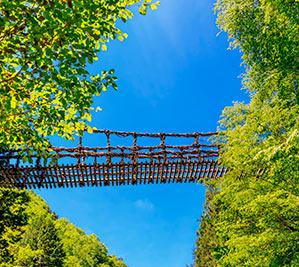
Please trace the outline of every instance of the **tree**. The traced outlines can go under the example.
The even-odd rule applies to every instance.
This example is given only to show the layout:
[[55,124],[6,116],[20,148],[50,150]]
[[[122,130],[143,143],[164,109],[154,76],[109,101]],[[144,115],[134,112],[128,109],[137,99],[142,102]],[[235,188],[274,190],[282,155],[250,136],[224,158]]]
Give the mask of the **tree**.
[[29,198],[25,190],[21,191],[17,190],[7,189],[0,188],[0,266],[8,266],[8,264],[13,262],[12,252],[16,243],[20,240],[24,231],[24,226],[26,225],[28,216],[25,211],[29,201]]
[[126,267],[125,263],[120,259],[108,254],[107,248],[101,243],[95,235],[87,235],[80,229],[76,227],[64,219],[58,219],[56,215],[52,212],[44,201],[34,193],[29,191],[21,191],[8,189],[0,189],[0,201],[5,204],[0,206],[0,266],[6,267],[21,266],[27,267],[40,266],[58,266],[71,267],[82,266],[91,267],[95,266],[108,267]]
[[215,211],[213,205],[212,207],[211,202],[215,194],[214,188],[207,188],[205,200],[204,213],[201,217],[199,230],[197,232],[197,236],[198,236],[196,244],[197,250],[196,248],[194,252],[195,266],[199,266],[212,267],[216,266],[216,260],[213,255],[214,249],[218,244],[218,240],[217,240],[215,228],[213,223]]
[[28,220],[27,224],[24,228],[24,232],[21,239],[17,244],[17,248],[14,252],[14,260],[16,266],[62,266],[64,260],[65,254],[63,250],[61,241],[57,234],[57,230],[55,226],[55,222],[56,218],[44,201],[39,197],[32,193],[30,193],[30,202],[26,210],[28,216]]
[[[221,160],[231,171],[223,178],[214,183],[214,188],[219,189],[209,204],[213,212],[209,213],[210,223],[213,227],[216,238],[215,246],[208,248],[216,265],[225,266],[297,266],[299,262],[299,211],[299,111],[298,64],[298,28],[297,17],[299,6],[297,2],[289,1],[254,1],[248,0],[244,1],[218,0],[216,7],[219,27],[228,33],[232,47],[240,49],[243,53],[243,63],[246,69],[243,79],[244,86],[250,94],[250,104],[236,103],[231,107],[224,108],[220,129],[225,134],[220,139],[223,143]],[[202,244],[202,238],[209,238],[203,235],[199,237],[198,245]],[[198,246],[198,254],[203,250],[203,246]],[[206,266],[198,262],[198,266]]]
[[53,218],[52,214],[47,214],[44,216],[33,216],[30,221],[26,230],[19,243],[19,247],[16,253],[15,260],[15,264],[18,266],[63,266],[64,254],[61,241],[58,237]]
[[98,95],[109,87],[117,88],[114,70],[104,71],[92,76],[86,69],[87,64],[91,64],[98,59],[100,52],[105,51],[110,40],[118,39],[122,41],[129,36],[118,28],[119,20],[125,22],[133,17],[132,7],[139,5],[139,12],[144,15],[148,7],[154,10],[159,3],[153,3],[149,0],[97,0],[93,1],[73,0],[41,0],[37,1],[27,0],[20,0],[14,1],[2,0],[0,8],[0,148],[15,149],[22,149],[28,157],[35,152],[47,155],[49,151],[48,135],[56,135],[70,139],[77,133],[81,135],[84,128],[91,129],[87,124],[91,121],[91,112],[94,95]]
[[90,267],[95,266],[125,267],[126,265],[120,260],[113,256],[108,255],[107,249],[97,238],[94,234],[90,235],[86,235],[82,230],[69,223],[66,219],[60,219],[56,221],[56,226],[58,230],[59,235],[62,241],[63,247],[66,254],[64,265],[65,267],[90,266]]
[[[137,6],[140,13],[145,15],[148,8],[156,9],[159,2],[154,3],[150,0],[96,0],[92,1],[74,0],[18,0],[14,1],[2,0],[0,6],[0,153],[9,150],[19,150],[23,160],[30,160],[34,153],[46,159],[51,151],[48,136],[57,135],[71,140],[75,134],[81,135],[84,129],[91,131],[90,123],[93,98],[110,87],[117,89],[114,70],[104,71],[91,75],[85,68],[97,60],[101,52],[107,50],[107,44],[116,38],[121,41],[128,37],[127,33],[122,32],[118,26],[120,21],[125,22],[133,17],[133,8]],[[57,233],[56,219],[44,202],[29,192],[0,188],[0,266],[62,266],[65,259],[63,244],[70,242],[61,240],[63,235]],[[94,246],[96,253],[75,256],[85,264],[91,258],[102,266],[124,266],[123,262],[112,256],[107,256],[107,251],[95,236],[86,237],[79,229],[77,237],[83,238],[90,247]],[[7,164],[7,161],[0,161],[0,165]],[[71,240],[84,246],[83,242]]]

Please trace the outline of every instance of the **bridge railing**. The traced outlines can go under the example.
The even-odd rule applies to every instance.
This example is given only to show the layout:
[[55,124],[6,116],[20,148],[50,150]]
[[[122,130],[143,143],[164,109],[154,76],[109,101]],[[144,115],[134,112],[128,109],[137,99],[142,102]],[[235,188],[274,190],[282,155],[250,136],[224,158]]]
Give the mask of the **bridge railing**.
[[[219,147],[211,142],[210,138],[218,133],[213,132],[205,133],[147,133],[125,132],[105,130],[94,130],[94,134],[103,136],[106,143],[97,144],[95,140],[92,146],[83,145],[84,136],[79,137],[79,143],[73,147],[69,147],[53,146],[51,155],[52,159],[52,163],[58,164],[62,161],[66,162],[71,159],[75,160],[77,164],[81,165],[87,163],[96,165],[102,163],[110,164],[115,163],[135,163],[147,161],[154,162],[201,160],[212,160],[217,158],[219,153]],[[0,160],[6,160],[8,165],[13,165],[17,167],[21,166],[28,165],[21,160],[19,151],[3,151],[0,155]],[[122,145],[122,141],[118,139],[119,143],[113,146],[111,140],[114,136],[122,138],[130,137],[133,142],[129,145]],[[142,145],[138,142],[145,138],[153,139],[156,145],[150,145],[148,144]],[[33,165],[37,165],[42,164],[37,154],[32,156],[34,160]],[[172,139],[177,144],[170,144],[167,140]],[[49,164],[49,160],[48,163],[42,163],[45,165]]]
[[[23,162],[19,151],[0,151],[0,186],[23,188],[48,188],[82,186],[101,186],[131,184],[169,183],[196,182],[223,176],[227,170],[217,160],[220,148],[210,140],[218,133],[189,133],[185,134],[171,133],[150,133],[120,132],[105,130],[96,130],[91,136],[85,135],[80,137],[77,145],[70,147],[53,146],[50,160],[41,159],[38,155],[33,155],[33,162]],[[84,145],[89,143],[92,145]]]

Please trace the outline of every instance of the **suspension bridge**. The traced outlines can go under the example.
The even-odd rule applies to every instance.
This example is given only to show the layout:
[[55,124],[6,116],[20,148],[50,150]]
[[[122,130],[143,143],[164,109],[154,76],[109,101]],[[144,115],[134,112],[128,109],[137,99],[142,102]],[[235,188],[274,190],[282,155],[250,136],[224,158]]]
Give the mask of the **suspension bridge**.
[[[31,189],[40,188],[48,188],[94,186],[111,186],[168,183],[181,183],[196,182],[223,176],[228,170],[217,162],[219,147],[210,141],[217,133],[213,132],[205,133],[148,133],[124,132],[105,130],[94,130],[92,146],[88,146],[83,143],[89,139],[85,136],[80,137],[76,146],[70,147],[53,146],[51,154],[52,162],[43,162],[38,156],[34,156],[33,163],[29,164],[22,161],[19,151],[0,151],[0,160],[5,163],[0,166],[0,186]],[[93,145],[98,142],[99,146]]]

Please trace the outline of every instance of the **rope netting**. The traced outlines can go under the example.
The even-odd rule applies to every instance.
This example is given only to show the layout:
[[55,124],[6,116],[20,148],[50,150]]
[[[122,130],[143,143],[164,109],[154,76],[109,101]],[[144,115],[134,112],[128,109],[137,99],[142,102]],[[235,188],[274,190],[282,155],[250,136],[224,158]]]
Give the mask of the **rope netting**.
[[[90,146],[84,145],[83,141],[88,141],[88,135],[78,137],[78,144],[74,147],[53,146],[51,155],[52,161],[43,161],[37,156],[32,155],[34,159],[32,164],[23,162],[18,151],[5,151],[0,154],[0,160],[6,161],[0,168],[0,182],[6,186],[29,187],[39,187],[71,186],[95,184],[103,182],[104,185],[126,181],[131,184],[135,184],[139,182],[162,181],[176,181],[183,180],[187,177],[195,181],[204,171],[205,177],[224,175],[225,169],[217,165],[217,159],[219,152],[219,147],[209,140],[218,133],[213,132],[207,133],[188,133],[184,134],[174,133],[148,133],[124,132],[105,130],[94,130],[92,137],[101,137],[94,140]],[[122,144],[124,139],[126,144]]]

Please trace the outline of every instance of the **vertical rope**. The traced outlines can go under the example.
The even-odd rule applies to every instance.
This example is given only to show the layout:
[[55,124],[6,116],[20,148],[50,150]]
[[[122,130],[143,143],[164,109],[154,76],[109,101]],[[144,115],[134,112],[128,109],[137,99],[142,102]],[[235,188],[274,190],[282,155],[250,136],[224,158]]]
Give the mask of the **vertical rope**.
[[108,152],[106,157],[106,161],[107,165],[111,165],[112,161],[111,160],[111,147],[110,136],[110,132],[106,131],[105,133],[106,137],[107,147]]
[[110,169],[110,167],[114,167],[112,166],[111,155],[111,146],[110,137],[110,133],[109,131],[105,131],[107,147],[107,152],[108,150],[106,157],[106,166],[104,168],[104,185],[109,185]]
[[97,154],[97,149],[93,149],[94,153],[95,153],[94,158],[94,166],[97,166],[98,165],[97,158],[96,152]]
[[[161,168],[159,174],[159,176],[162,182],[165,182],[164,177],[164,170],[167,159],[167,155],[165,147],[165,134],[161,134],[160,137],[161,141],[160,145],[162,149],[163,155],[163,160]],[[160,162],[160,156],[159,158],[159,164]]]
[[121,152],[121,159],[120,163],[123,164],[125,163],[124,158],[124,152],[125,154],[124,149],[123,147],[120,148]]
[[199,134],[196,134],[195,141],[195,145],[197,149],[198,157],[199,162],[201,158],[201,150],[199,140]]
[[125,155],[124,147],[122,147],[120,148],[121,152],[121,159],[120,163],[122,166],[120,168],[120,183],[123,184],[125,180],[125,176],[124,178],[125,174],[125,163],[124,159]]
[[137,142],[137,135],[135,132],[133,135],[133,155],[132,159],[133,167],[132,165],[133,170],[132,175],[133,176],[132,179],[133,184],[137,181],[138,167],[138,159]]
[[165,142],[165,134],[161,134],[160,138],[161,140],[160,146],[161,146],[163,154],[163,162],[164,164],[167,160],[167,156]]
[[184,158],[184,154],[183,151],[184,149],[183,148],[179,148],[180,152],[179,153],[180,157],[180,161],[183,162]]
[[133,164],[137,164],[138,159],[137,146],[137,135],[135,132],[133,135],[133,155],[132,160]]
[[150,162],[151,166],[153,163],[153,148],[149,148]]
[[82,137],[80,134],[79,138],[79,142],[78,146],[79,154],[80,154],[78,158],[77,163],[79,165],[83,163],[84,163],[84,158],[81,156],[82,152]]

